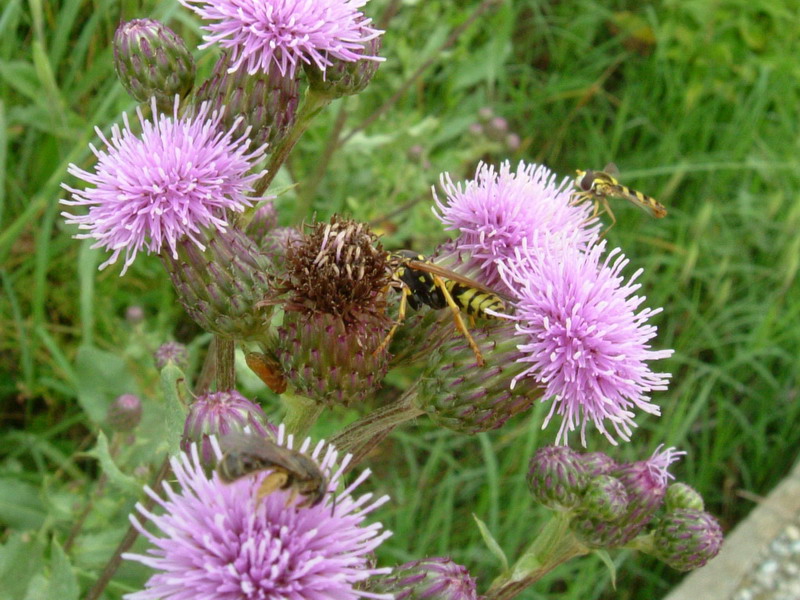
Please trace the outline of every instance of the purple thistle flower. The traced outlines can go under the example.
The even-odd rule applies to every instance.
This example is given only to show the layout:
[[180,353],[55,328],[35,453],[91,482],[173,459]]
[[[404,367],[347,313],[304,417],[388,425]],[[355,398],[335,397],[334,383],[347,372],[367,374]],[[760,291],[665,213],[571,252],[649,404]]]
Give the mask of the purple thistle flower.
[[[381,529],[381,523],[364,524],[366,515],[388,501],[388,495],[373,500],[371,492],[354,499],[353,492],[370,475],[367,469],[341,492],[335,492],[351,455],[337,463],[337,451],[321,441],[312,449],[308,437],[298,449],[314,460],[329,477],[328,492],[323,501],[315,506],[303,506],[301,499],[287,505],[291,490],[277,490],[258,500],[259,486],[270,471],[263,471],[225,484],[216,472],[206,475],[200,459],[197,445],[192,445],[189,454],[183,453],[170,460],[180,491],[164,483],[165,499],[148,488],[144,489],[163,509],[162,514],[156,514],[137,503],[137,511],[161,530],[160,535],[148,532],[136,516],[131,515],[132,524],[154,545],[146,554],[126,553],[123,558],[140,562],[158,571],[146,582],[146,589],[126,596],[126,600],[234,600],[280,598],[288,600],[335,598],[392,598],[388,595],[365,592],[355,588],[373,575],[388,573],[391,569],[370,567],[371,553],[392,533]],[[292,438],[281,426],[277,443],[292,448]],[[222,456],[215,444],[217,458]]]
[[203,26],[206,33],[201,49],[216,44],[232,51],[230,73],[243,68],[251,75],[258,71],[269,72],[273,64],[283,76],[293,78],[300,63],[314,64],[322,71],[333,64],[332,59],[352,62],[362,59],[381,61],[380,57],[363,55],[365,44],[383,33],[369,26],[371,22],[357,9],[367,4],[366,0],[178,0],[209,23]]
[[[517,347],[526,354],[518,360],[530,364],[527,370],[517,375],[511,386],[522,377],[532,377],[544,387],[543,400],[553,398],[552,406],[543,426],[556,414],[563,416],[556,443],[567,443],[568,434],[580,424],[581,442],[586,445],[585,428],[589,420],[615,445],[614,433],[627,442],[635,424],[632,407],[654,415],[660,414],[660,408],[651,402],[647,392],[666,389],[670,374],[651,372],[648,361],[670,357],[672,350],[651,350],[648,341],[656,335],[656,326],[647,324],[647,320],[662,310],[645,308],[636,312],[646,298],[634,295],[641,285],[633,283],[642,271],[637,271],[625,282],[620,272],[629,263],[619,249],[614,249],[601,261],[606,242],[598,243],[583,253],[574,240],[558,240],[552,239],[544,244],[537,241],[517,251],[515,260],[508,260],[499,267],[506,286],[515,290],[518,298],[512,318],[517,321],[516,328],[524,341]],[[607,429],[606,420],[614,430]]]
[[475,178],[465,183],[454,184],[449,174],[442,174],[440,181],[447,198],[441,202],[434,191],[435,206],[434,214],[446,225],[446,229],[460,232],[456,244],[457,248],[467,252],[483,271],[482,282],[491,287],[501,287],[503,283],[497,271],[499,263],[515,256],[515,251],[525,243],[531,246],[549,239],[545,234],[566,234],[578,246],[585,247],[596,239],[599,222],[591,217],[590,202],[575,206],[570,204],[571,181],[565,178],[559,184],[554,173],[544,166],[520,162],[515,172],[511,171],[510,162],[504,161],[497,172],[493,166],[482,163],[478,166]]
[[[264,154],[264,146],[248,153],[247,134],[234,139],[230,132],[218,132],[221,112],[208,113],[208,106],[203,104],[194,116],[179,117],[177,101],[172,116],[162,114],[153,122],[144,118],[140,108],[136,110],[143,131],[137,135],[132,131],[127,115],[123,115],[124,127],[113,126],[110,141],[96,129],[107,150],[100,150],[90,146],[98,161],[93,174],[71,163],[68,172],[93,186],[82,191],[63,184],[73,200],[60,200],[65,205],[90,207],[86,215],[63,214],[68,224],[77,224],[81,230],[90,230],[74,237],[96,239],[93,248],[102,247],[113,252],[100,269],[116,262],[121,253],[125,254],[123,275],[140,250],[157,253],[167,249],[177,258],[176,243],[185,236],[203,249],[197,234],[203,227],[224,231],[228,224],[226,211],[241,212],[253,202],[247,196],[253,184],[264,172],[245,175]],[[153,115],[157,109],[152,102]]]

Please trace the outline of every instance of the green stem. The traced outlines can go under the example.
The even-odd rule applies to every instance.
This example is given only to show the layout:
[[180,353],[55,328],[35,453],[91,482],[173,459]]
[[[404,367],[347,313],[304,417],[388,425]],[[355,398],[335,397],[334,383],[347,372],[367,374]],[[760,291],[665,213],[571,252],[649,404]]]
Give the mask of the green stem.
[[270,154],[266,174],[254,185],[254,196],[260,196],[264,194],[275,177],[281,166],[285,161],[296,143],[308,127],[313,119],[325,106],[331,102],[331,98],[320,94],[314,91],[309,87],[306,91],[303,101],[298,110],[294,124],[284,139],[280,142],[275,150]]
[[417,395],[416,386],[412,386],[396,401],[371,413],[347,427],[331,438],[330,442],[340,451],[349,453],[354,456],[348,466],[348,471],[358,464],[370,451],[382,441],[399,425],[424,413],[413,402]]
[[226,391],[234,389],[235,385],[235,348],[233,339],[215,336],[215,343],[214,348],[216,367],[216,387],[217,391]]
[[545,526],[540,533],[513,566],[495,580],[484,595],[485,600],[509,600],[540,579],[559,565],[573,558],[590,553],[590,549],[583,545],[569,530],[570,515],[558,512]]
[[285,407],[286,411],[283,421],[288,433],[293,434],[297,437],[305,436],[316,421],[320,415],[324,407],[323,405],[303,396],[289,392],[280,395]]

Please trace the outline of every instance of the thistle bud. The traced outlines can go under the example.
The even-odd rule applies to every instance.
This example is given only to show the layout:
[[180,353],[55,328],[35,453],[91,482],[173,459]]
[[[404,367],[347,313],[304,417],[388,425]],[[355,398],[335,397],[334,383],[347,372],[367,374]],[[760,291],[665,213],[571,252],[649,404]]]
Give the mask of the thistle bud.
[[121,82],[130,95],[140,102],[147,101],[155,96],[158,108],[168,113],[174,105],[176,95],[184,98],[193,88],[195,73],[195,63],[185,43],[175,32],[161,22],[151,19],[136,19],[120,25],[116,31],[113,43],[115,69]]
[[600,475],[605,475],[610,473],[620,466],[615,461],[607,455],[601,452],[581,453],[580,458],[581,462],[589,475],[595,476]]
[[650,459],[622,465],[610,474],[621,482],[628,497],[628,504],[622,516],[610,521],[590,516],[574,519],[571,523],[572,529],[587,546],[594,548],[609,548],[622,546],[637,536],[648,524],[657,510],[662,506],[667,487],[668,480],[673,477],[667,470],[670,464],[676,461],[683,452],[677,452],[673,447],[662,452],[660,445]]
[[256,210],[246,227],[245,232],[247,236],[263,249],[262,242],[277,225],[277,212],[273,201],[267,201]]
[[441,317],[440,327],[446,328],[448,338],[431,350],[432,343],[438,336],[436,332],[423,332],[421,328],[416,329],[417,343],[427,344],[428,360],[420,380],[415,405],[441,426],[464,433],[476,433],[499,428],[512,416],[528,409],[539,396],[532,379],[522,379],[516,387],[511,387],[512,379],[525,369],[526,365],[516,360],[522,355],[517,348],[513,325],[501,323],[470,331],[485,361],[484,367],[477,367],[475,354],[462,334],[453,325],[452,316],[449,312]]
[[626,511],[628,504],[628,496],[621,481],[609,475],[599,475],[589,479],[580,507],[582,513],[602,521],[613,521],[621,517]]
[[137,325],[143,322],[145,318],[145,311],[141,306],[137,305],[132,305],[127,308],[125,314],[125,318],[128,323],[132,325]]
[[375,593],[390,594],[397,600],[477,600],[475,580],[469,574],[466,568],[445,557],[435,557],[404,564],[394,568],[391,575],[374,578],[370,586],[370,591]]
[[723,540],[723,534],[720,526],[716,519],[708,513],[700,510],[686,508],[674,510],[661,519],[653,534],[654,554],[671,567],[680,571],[689,571],[700,567],[719,553]]
[[381,39],[377,37],[365,43],[362,53],[366,58],[355,61],[345,61],[338,59],[332,59],[332,63],[323,70],[313,62],[302,64],[308,79],[310,88],[320,94],[332,99],[356,94],[364,90],[375,74],[382,59],[375,59],[381,45]]
[[275,266],[276,270],[280,270],[284,269],[287,250],[291,245],[299,242],[303,237],[301,232],[297,229],[293,227],[277,227],[268,233],[265,237],[260,240],[259,245],[261,249],[272,262]]
[[205,330],[230,338],[245,339],[256,337],[263,333],[268,310],[258,305],[270,289],[269,276],[271,262],[244,233],[233,227],[223,232],[216,232],[207,242],[205,250],[200,250],[194,241],[185,239],[177,244],[177,258],[166,252],[162,253],[162,258],[181,302],[188,314]]
[[667,490],[665,498],[665,507],[668,512],[678,509],[693,509],[701,511],[705,509],[703,497],[695,489],[684,483],[677,482],[670,485]]
[[213,435],[221,437],[233,432],[243,432],[248,426],[255,435],[268,436],[268,430],[275,429],[269,424],[261,407],[247,399],[235,390],[215,392],[199,396],[190,406],[186,419],[180,447],[186,452],[194,441],[202,445],[201,457],[204,464],[209,465],[214,464],[216,460],[209,438]]
[[140,398],[133,394],[123,394],[116,398],[109,408],[107,414],[107,423],[114,431],[121,432],[126,432],[131,431],[137,427],[141,420],[142,414],[142,407]]
[[169,364],[172,363],[184,370],[188,363],[188,352],[185,345],[175,342],[166,342],[157,349],[154,354],[154,358],[157,369],[161,370]]
[[531,459],[527,476],[528,484],[535,500],[550,508],[558,510],[570,510],[576,508],[580,503],[588,482],[588,478],[579,456],[576,452],[565,446],[546,446],[539,449]]
[[389,277],[386,255],[366,225],[334,216],[329,223],[315,223],[302,239],[288,248],[286,259],[286,275],[277,288],[286,295],[284,322],[278,333],[275,353],[286,377],[299,393],[325,404],[347,404],[361,399],[377,388],[386,372],[388,360],[385,352],[376,352],[389,329],[390,321],[385,315],[384,294]]
[[271,69],[267,74],[261,71],[251,74],[242,69],[229,73],[230,59],[229,53],[223,53],[218,60],[209,79],[203,83],[197,93],[197,103],[209,102],[212,110],[219,110],[225,107],[220,126],[223,130],[231,130],[239,118],[239,123],[233,131],[234,138],[241,136],[250,127],[249,137],[254,148],[267,144],[271,150],[283,139],[295,121],[299,96],[297,79],[282,76],[278,69]]

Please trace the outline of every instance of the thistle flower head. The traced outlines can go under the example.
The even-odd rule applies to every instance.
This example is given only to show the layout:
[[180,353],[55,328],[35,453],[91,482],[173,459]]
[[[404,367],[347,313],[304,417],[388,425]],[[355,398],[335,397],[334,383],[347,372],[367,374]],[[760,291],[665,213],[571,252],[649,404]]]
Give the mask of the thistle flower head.
[[465,567],[457,564],[447,557],[433,557],[410,562],[394,568],[391,575],[377,578],[370,589],[393,594],[394,600],[476,600],[477,596],[475,580]]
[[157,369],[161,370],[170,363],[175,363],[180,369],[185,369],[188,363],[188,352],[186,346],[177,342],[171,341],[160,345],[154,353],[154,360]]
[[283,76],[294,79],[298,65],[312,63],[324,71],[334,60],[353,61],[362,59],[382,60],[378,57],[361,55],[365,44],[383,33],[369,26],[371,22],[359,10],[368,0],[203,0],[179,0],[183,5],[197,13],[206,22],[203,48],[216,44],[231,51],[231,71],[242,69],[249,74],[276,69]]
[[[87,182],[91,187],[78,189],[62,184],[71,194],[71,200],[60,200],[64,205],[89,207],[85,215],[62,213],[68,223],[88,231],[74,237],[94,239],[93,248],[102,247],[113,253],[99,268],[114,263],[124,253],[123,274],[141,250],[158,253],[165,249],[177,258],[177,243],[185,237],[202,248],[198,235],[203,229],[224,230],[228,224],[227,212],[240,212],[252,204],[248,194],[261,174],[246,174],[263,155],[263,147],[248,153],[249,142],[246,137],[233,138],[231,134],[217,130],[222,113],[209,113],[205,104],[192,116],[179,116],[177,102],[171,116],[161,114],[151,122],[137,109],[141,132],[135,134],[127,117],[123,115],[124,127],[114,126],[109,141],[98,128],[97,133],[107,149],[101,150],[91,147],[98,161],[93,173],[72,164],[68,169],[69,173]],[[153,115],[158,110],[152,102]]]
[[696,509],[685,508],[674,510],[663,517],[655,529],[653,537],[655,555],[673,568],[682,571],[689,571],[701,567],[718,554],[723,543],[723,533],[718,521],[709,513]]
[[518,299],[515,305],[516,328],[523,340],[518,348],[525,353],[520,360],[528,366],[516,379],[532,377],[546,389],[543,398],[553,400],[545,426],[556,413],[563,418],[557,437],[557,443],[566,442],[569,433],[580,427],[582,444],[586,444],[586,426],[589,421],[615,445],[615,435],[627,442],[635,424],[633,408],[652,414],[661,414],[658,406],[650,402],[649,392],[666,389],[670,374],[652,372],[647,362],[671,356],[672,350],[652,351],[648,342],[656,335],[656,327],[646,322],[662,309],[638,309],[646,298],[634,295],[641,285],[634,283],[641,270],[625,281],[621,273],[628,261],[618,248],[601,258],[606,245],[603,241],[584,252],[571,240],[552,240],[546,244],[523,245],[514,258],[501,265],[500,272],[507,285],[516,291]]
[[668,512],[678,509],[693,509],[701,511],[705,509],[704,501],[702,495],[696,490],[687,484],[680,482],[673,482],[667,489],[665,500],[665,507]]
[[123,432],[131,431],[137,427],[141,420],[142,414],[142,406],[141,399],[137,396],[133,394],[124,394],[117,397],[109,407],[107,414],[107,422],[112,429],[116,431]]
[[[206,474],[196,443],[170,461],[180,489],[165,484],[165,498],[146,488],[161,510],[153,513],[139,503],[136,510],[160,531],[149,533],[137,516],[131,516],[132,523],[153,546],[146,554],[127,553],[124,558],[145,564],[156,571],[147,582],[144,590],[126,596],[127,600],[230,600],[280,598],[290,600],[386,598],[390,596],[364,592],[358,589],[370,576],[387,573],[390,569],[378,569],[370,566],[370,555],[390,534],[378,524],[364,524],[367,515],[389,499],[385,496],[375,500],[370,493],[355,497],[354,492],[370,473],[366,470],[340,492],[336,492],[350,455],[337,464],[337,451],[321,441],[312,449],[308,438],[298,449],[316,463],[328,478],[328,492],[321,503],[309,506],[297,500],[291,502],[291,490],[278,490],[259,498],[260,485],[270,472],[265,470],[226,484],[216,471]],[[291,448],[293,439],[281,428],[277,437],[278,444]],[[216,457],[220,458],[219,446],[214,445]]]
[[589,479],[580,459],[580,455],[566,446],[546,446],[539,449],[531,459],[527,479],[531,492],[536,500],[547,507],[560,510],[569,510],[578,506]]
[[615,519],[609,520],[591,515],[572,521],[571,526],[585,544],[593,548],[604,547],[608,548],[622,546],[637,536],[649,523],[657,511],[663,504],[668,482],[673,477],[668,471],[668,467],[686,453],[670,447],[663,451],[660,445],[648,460],[624,464],[609,474],[622,483],[628,502],[622,515]]
[[391,324],[384,310],[384,298],[389,279],[389,269],[386,256],[376,238],[364,224],[334,216],[329,223],[315,223],[301,240],[288,246],[285,260],[286,274],[278,283],[278,291],[287,295],[284,320],[278,333],[275,353],[288,381],[301,393],[319,402],[347,404],[362,399],[379,385],[387,369],[388,357],[386,352],[376,352]]
[[214,463],[214,453],[210,436],[224,436],[232,432],[241,432],[248,429],[261,436],[267,437],[269,432],[274,432],[274,427],[269,424],[261,407],[247,399],[235,390],[208,393],[198,397],[190,406],[185,422],[181,446],[186,451],[195,443],[200,446],[203,464],[208,465]]
[[525,243],[532,248],[549,240],[551,235],[565,235],[579,247],[584,247],[596,238],[598,225],[592,218],[589,205],[570,205],[570,186],[568,180],[557,181],[555,175],[544,166],[520,162],[515,172],[511,170],[510,162],[502,163],[498,172],[493,166],[480,163],[474,180],[464,183],[454,183],[448,173],[441,176],[441,186],[447,198],[439,201],[434,188],[435,206],[434,212],[447,228],[458,232],[457,246],[469,254],[484,272],[483,281],[492,288],[505,285],[498,272],[498,264],[515,256],[515,251]]
[[618,479],[609,475],[599,475],[590,478],[580,504],[581,512],[601,521],[613,521],[624,515],[628,505],[628,495],[622,482]]

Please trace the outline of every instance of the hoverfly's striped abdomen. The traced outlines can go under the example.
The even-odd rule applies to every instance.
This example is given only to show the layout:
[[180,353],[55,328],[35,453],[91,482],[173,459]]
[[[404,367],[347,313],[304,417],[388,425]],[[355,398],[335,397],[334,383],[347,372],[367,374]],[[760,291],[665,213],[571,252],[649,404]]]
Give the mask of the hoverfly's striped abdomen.
[[500,313],[505,312],[505,304],[497,295],[488,293],[477,289],[466,286],[457,282],[446,280],[445,285],[451,295],[462,311],[471,316],[486,319],[498,318],[486,312],[488,310]]

